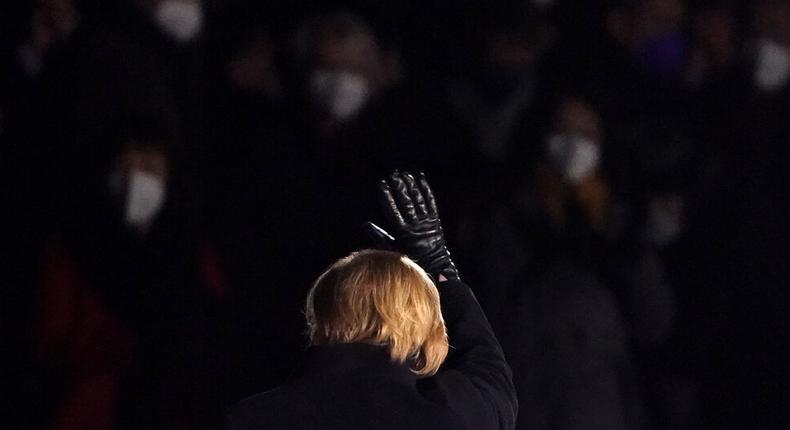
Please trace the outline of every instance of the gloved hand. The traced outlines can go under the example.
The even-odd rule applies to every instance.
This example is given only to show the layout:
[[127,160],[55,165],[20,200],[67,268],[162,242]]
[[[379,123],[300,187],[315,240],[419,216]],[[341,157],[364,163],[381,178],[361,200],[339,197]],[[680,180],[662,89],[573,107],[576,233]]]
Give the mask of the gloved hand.
[[369,222],[368,229],[371,236],[386,244],[391,248],[404,253],[418,264],[438,282],[442,276],[448,280],[459,280],[459,275],[446,246],[434,196],[423,173],[416,179],[407,172],[401,173],[395,170],[388,179],[380,182],[381,198],[385,214],[394,234],[394,238],[381,228]]

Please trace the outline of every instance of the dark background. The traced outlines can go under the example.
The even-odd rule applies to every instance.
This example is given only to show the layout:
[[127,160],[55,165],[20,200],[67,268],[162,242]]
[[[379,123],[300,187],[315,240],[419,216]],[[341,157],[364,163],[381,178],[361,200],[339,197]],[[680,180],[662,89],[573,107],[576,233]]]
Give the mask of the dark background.
[[[464,280],[473,288],[492,322],[512,366],[520,400],[519,429],[578,429],[783,428],[787,418],[790,244],[787,195],[790,143],[790,0],[382,1],[42,0],[31,2],[7,1],[0,7],[0,150],[2,294],[0,298],[0,428],[213,428],[237,400],[285,381],[304,348],[301,305],[310,284],[330,262],[355,249],[373,246],[362,230],[364,220],[380,222],[375,183],[394,168],[426,172],[437,195],[448,243]],[[165,181],[165,202],[142,229],[125,220],[133,172],[143,170]]]

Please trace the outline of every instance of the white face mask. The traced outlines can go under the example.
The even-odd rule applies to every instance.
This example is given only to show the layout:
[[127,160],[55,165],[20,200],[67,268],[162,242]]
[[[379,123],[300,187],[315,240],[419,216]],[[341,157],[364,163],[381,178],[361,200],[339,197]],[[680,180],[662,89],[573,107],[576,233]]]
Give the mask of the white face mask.
[[310,91],[318,104],[327,108],[331,116],[340,121],[348,120],[356,115],[364,105],[369,96],[369,84],[367,79],[355,73],[343,71],[332,71],[318,70],[310,78]]
[[755,69],[754,80],[759,89],[766,92],[772,92],[781,89],[786,83],[790,77],[790,52],[787,48],[767,38],[763,38],[758,42]]
[[201,2],[197,0],[162,0],[156,7],[154,14],[156,21],[162,30],[180,43],[185,43],[190,41],[196,37],[202,29],[204,16]]
[[550,136],[547,142],[547,151],[549,160],[560,170],[565,178],[573,183],[577,183],[586,177],[596,172],[599,164],[600,154],[599,146],[591,139],[580,135],[572,134],[563,134],[555,133]]
[[126,223],[140,231],[144,231],[148,229],[160,211],[164,204],[166,195],[166,188],[165,181],[158,175],[139,170],[132,170],[128,177],[125,205],[125,211],[124,215]]

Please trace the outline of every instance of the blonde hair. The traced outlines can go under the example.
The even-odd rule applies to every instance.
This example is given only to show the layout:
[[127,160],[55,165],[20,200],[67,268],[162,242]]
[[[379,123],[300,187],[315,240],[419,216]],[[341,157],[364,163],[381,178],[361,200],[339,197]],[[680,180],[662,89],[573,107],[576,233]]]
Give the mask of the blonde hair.
[[428,275],[413,261],[398,253],[376,250],[363,250],[352,254],[333,263],[316,281],[307,296],[305,311],[309,341],[311,345],[322,345],[357,342],[387,346],[392,360],[399,363],[408,363],[412,371],[419,376],[434,375],[448,354],[448,342],[445,325],[442,317],[438,292]]

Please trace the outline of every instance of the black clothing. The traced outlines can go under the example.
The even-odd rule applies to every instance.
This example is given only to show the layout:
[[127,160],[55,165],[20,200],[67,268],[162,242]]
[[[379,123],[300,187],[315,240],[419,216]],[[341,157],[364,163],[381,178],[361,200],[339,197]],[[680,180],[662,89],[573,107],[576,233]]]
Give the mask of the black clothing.
[[406,366],[391,362],[386,349],[366,344],[343,344],[310,348],[304,365],[290,384],[252,397],[244,401],[231,412],[228,424],[230,430],[261,429],[513,429],[515,422],[517,403],[510,369],[486,318],[469,288],[460,282],[449,281],[439,284],[443,314],[448,330],[451,347],[447,361],[435,376],[419,380]]

